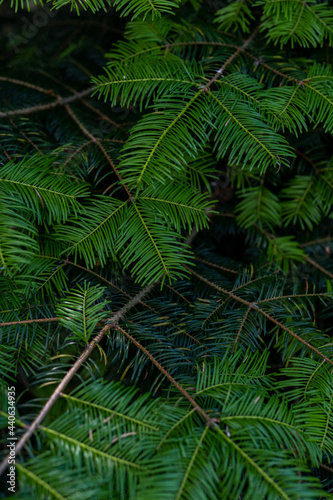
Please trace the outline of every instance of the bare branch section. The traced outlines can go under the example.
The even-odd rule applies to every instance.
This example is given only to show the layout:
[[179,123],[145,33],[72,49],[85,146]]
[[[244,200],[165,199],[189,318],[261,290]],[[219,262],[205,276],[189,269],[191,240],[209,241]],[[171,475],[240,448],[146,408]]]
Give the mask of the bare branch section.
[[59,318],[57,317],[54,317],[50,318],[35,318],[27,320],[21,320],[17,321],[5,322],[0,323],[0,328],[6,326],[21,325],[25,324],[38,323],[50,322],[59,321]]
[[[88,358],[93,350],[106,334],[110,330],[115,327],[124,314],[140,302],[142,298],[148,294],[152,290],[156,283],[152,283],[144,288],[117,312],[101,330],[93,340],[88,345],[62,380],[53,393],[38,415],[18,442],[16,446],[16,454],[20,453],[24,446],[44,419],[60,395],[64,390],[77,371]],[[0,477],[4,472],[8,465],[8,455],[0,465]]]
[[59,96],[56,100],[50,103],[44,104],[40,104],[35,106],[4,112],[0,112],[0,118],[9,118],[9,117],[25,115],[39,112],[49,110],[58,106],[64,106],[70,103],[83,98],[91,94],[95,87],[90,87],[83,91],[75,94],[71,96],[63,98]]

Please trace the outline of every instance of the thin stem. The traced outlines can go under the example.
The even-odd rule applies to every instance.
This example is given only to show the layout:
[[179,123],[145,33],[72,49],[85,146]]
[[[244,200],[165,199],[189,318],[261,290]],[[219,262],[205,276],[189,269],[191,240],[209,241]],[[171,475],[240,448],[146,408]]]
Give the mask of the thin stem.
[[319,464],[320,466],[321,467],[333,473],[333,468],[330,467],[325,464],[321,463]]
[[223,266],[218,265],[203,259],[196,257],[195,258],[195,259],[202,263],[206,264],[211,267],[234,274],[238,275],[239,274],[237,271],[227,268]]
[[0,145],[3,150],[6,157],[8,161],[11,161],[11,157],[10,156],[6,150],[1,143],[0,141]]
[[302,294],[286,295],[273,297],[261,300],[255,303],[258,304],[259,304],[271,301],[282,299],[290,298],[307,297],[328,296],[328,293],[324,293],[318,293]]
[[333,279],[333,275],[332,273],[328,271],[320,265],[310,258],[309,257],[305,257],[305,260],[310,264],[315,267],[322,272],[332,279]]
[[123,126],[119,124],[107,116],[98,109],[93,106],[85,100],[81,100],[82,104],[99,116],[106,121],[107,121],[113,125],[115,127],[120,129],[124,132],[128,133]]
[[46,111],[58,106],[64,106],[68,104],[77,100],[81,99],[86,96],[91,94],[95,87],[91,87],[83,91],[74,95],[64,98],[60,97],[55,101],[51,103],[46,104],[42,104],[26,108],[19,109],[6,112],[0,112],[0,118],[6,118],[10,117],[15,116],[25,115],[42,111]]
[[174,293],[180,297],[185,302],[190,305],[192,305],[192,303],[182,294],[174,288],[171,286],[165,283],[164,282],[164,286],[169,289]]
[[317,174],[320,174],[320,171],[310,158],[299,150],[295,148],[294,147],[294,151],[305,159],[313,168]]
[[35,319],[37,318],[27,320],[15,321],[8,322],[4,322],[0,323],[0,328],[6,326],[19,325],[26,324],[37,323],[50,322],[59,321],[60,318],[56,317],[51,317],[53,318],[43,318]]
[[0,81],[2,81],[18,85],[24,86],[45,94],[50,95],[54,95],[53,89],[45,89],[41,87],[35,85],[28,82],[23,81],[16,79],[11,78],[2,76],[0,76]]
[[317,244],[323,243],[327,243],[332,240],[333,240],[333,235],[332,237],[326,236],[326,237],[299,244],[299,247],[302,248],[310,246]]
[[[99,110],[82,98],[80,102],[93,112],[116,127],[122,130],[127,133],[123,126],[114,121]],[[76,94],[76,90],[62,81],[50,74],[43,70],[39,70],[39,72],[56,83],[72,93],[73,95]],[[79,65],[81,69],[87,73],[91,77],[92,75],[81,66],[83,65]],[[78,65],[77,61],[72,60],[72,62]],[[118,142],[124,142],[123,140]]]

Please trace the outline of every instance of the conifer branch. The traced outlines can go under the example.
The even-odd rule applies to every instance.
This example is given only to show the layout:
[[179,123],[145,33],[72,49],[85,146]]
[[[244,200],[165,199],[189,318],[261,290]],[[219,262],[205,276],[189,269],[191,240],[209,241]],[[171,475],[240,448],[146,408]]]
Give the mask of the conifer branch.
[[[94,348],[111,329],[117,326],[117,324],[129,310],[137,305],[145,295],[147,295],[154,287],[156,283],[153,283],[148,285],[143,289],[117,312],[113,316],[88,345],[59,384],[33,422],[29,426],[27,430],[17,443],[16,446],[16,453],[19,454],[27,442],[44,419],[60,395],[65,389],[72,378],[82,365],[89,357]],[[8,457],[6,457],[0,465],[0,477],[8,466]]]
[[[218,7],[201,1],[135,0],[52,0],[52,12],[38,0],[12,0],[12,8],[6,8],[0,82],[0,171],[0,379],[15,390],[21,420],[31,422],[31,411],[37,417],[30,426],[15,418],[18,431],[17,493],[22,496],[68,498],[91,490],[97,498],[105,493],[105,470],[113,469],[107,485],[109,497],[141,499],[200,497],[257,498],[322,498],[332,487],[331,467],[326,458],[333,455],[330,390],[333,363],[327,335],[331,315],[332,251],[329,220],[333,197],[333,173],[327,137],[333,130],[333,69],[323,50],[333,45],[333,14],[324,2],[232,0]],[[151,298],[137,294],[139,282],[159,284]],[[16,416],[8,386],[8,412],[0,414],[3,424]],[[36,397],[29,406],[21,405],[23,385]],[[42,409],[37,407],[49,383],[55,390]],[[149,396],[151,387],[164,387],[158,400]],[[103,24],[91,19],[95,10],[104,10]],[[195,253],[191,250],[198,232],[205,228]],[[125,15],[118,30],[117,7]],[[109,333],[106,351],[98,342]],[[177,18],[168,15],[172,3],[177,9]],[[29,439],[37,429],[43,439]],[[126,108],[130,118],[115,113]],[[131,387],[123,383],[131,372]],[[267,364],[274,349],[274,365]],[[26,6],[23,18],[15,13]]]
[[238,296],[233,293],[221,288],[208,280],[189,268],[185,266],[190,273],[197,278],[211,287],[215,289],[228,296],[234,300],[245,305],[250,309],[254,311],[259,313],[264,316],[270,321],[278,326],[283,330],[288,333],[321,357],[333,366],[333,360],[331,360],[316,348],[302,338],[266,312],[258,307],[256,302],[252,303]]
[[194,408],[205,420],[208,426],[216,427],[216,422],[210,417],[207,414],[189,394],[168,372],[150,353],[150,352],[131,335],[118,325],[115,327],[120,331],[137,347],[148,357],[157,368],[181,393],[191,404]]
[[[83,266],[65,259],[64,264],[68,264],[83,270],[88,273],[92,274],[112,287],[130,299],[133,298],[127,293],[119,287],[99,274]],[[179,329],[176,324],[171,321],[169,321],[171,325],[177,329],[177,332],[184,334],[192,340],[197,343],[201,345],[202,343],[183,329]],[[159,317],[161,313],[147,303],[140,300],[139,304],[155,313]],[[166,284],[163,285],[168,288],[180,296],[183,300],[189,304],[191,304],[185,297],[172,287]],[[0,327],[2,326],[0,322]]]

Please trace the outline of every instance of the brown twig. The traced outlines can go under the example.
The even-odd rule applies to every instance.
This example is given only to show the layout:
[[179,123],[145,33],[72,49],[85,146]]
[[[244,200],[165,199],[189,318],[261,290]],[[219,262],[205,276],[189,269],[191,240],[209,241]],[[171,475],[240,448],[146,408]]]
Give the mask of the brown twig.
[[192,305],[192,303],[182,294],[174,288],[166,283],[164,283],[164,286],[169,289],[174,293],[180,297],[185,302],[190,305]]
[[211,267],[234,274],[238,275],[239,274],[237,271],[227,268],[223,266],[218,265],[206,260],[196,257],[195,258],[195,259],[202,263],[206,264]]
[[310,158],[305,154],[296,148],[294,148],[294,151],[299,155],[303,157],[313,168],[315,170],[316,174],[320,174],[320,171]]
[[259,304],[271,301],[282,299],[290,298],[307,297],[328,296],[328,293],[324,293],[326,292],[322,293],[311,293],[292,295],[286,295],[268,298],[259,301],[255,303],[258,304]]
[[305,260],[311,265],[315,267],[322,272],[332,279],[333,279],[333,274],[327,270],[310,258],[309,257],[305,257]]
[[321,467],[331,472],[332,474],[333,472],[333,468],[326,465],[327,464],[319,463],[320,467]]
[[85,100],[82,99],[81,101],[84,106],[85,106],[99,116],[104,120],[107,121],[113,125],[114,127],[119,128],[119,129],[128,133],[123,126],[119,124],[106,115],[101,111],[93,106]]
[[10,156],[4,147],[1,143],[0,141],[0,145],[3,150],[6,157],[8,161],[11,161],[11,157]]
[[317,244],[326,243],[329,241],[333,240],[333,236],[331,237],[327,236],[324,238],[322,238],[299,244],[299,247],[302,248],[310,246]]
[[1,76],[0,77],[0,81],[2,81],[10,83],[17,85],[25,86],[26,87],[48,95],[52,95],[53,93],[52,89],[45,89],[41,87],[35,85],[28,82],[23,81],[7,77]]
[[58,106],[64,106],[70,103],[83,98],[91,94],[95,87],[91,87],[81,92],[75,94],[71,96],[63,98],[59,96],[54,102],[49,103],[45,104],[41,104],[27,108],[23,108],[15,110],[4,112],[0,112],[0,118],[8,118],[14,116],[18,116],[30,114],[48,110]]
[[[125,132],[128,133],[126,129],[121,125],[114,121],[97,108],[93,106],[85,100],[81,98],[81,103],[93,112],[99,116],[106,121],[110,123],[115,127],[120,129]],[[55,76],[50,74],[44,70],[39,70],[39,72],[56,83],[72,93],[73,95],[76,94],[76,90],[72,87],[66,84],[62,81],[55,77]],[[87,72],[90,77],[92,76],[84,67],[80,65],[82,70]],[[78,64],[77,62],[73,60],[73,63]],[[126,142],[124,141],[117,141],[120,142]]]
[[0,328],[6,326],[18,325],[36,323],[51,322],[55,321],[59,321],[60,318],[56,317],[51,317],[53,318],[44,318],[24,320],[17,321],[5,322],[0,323]]

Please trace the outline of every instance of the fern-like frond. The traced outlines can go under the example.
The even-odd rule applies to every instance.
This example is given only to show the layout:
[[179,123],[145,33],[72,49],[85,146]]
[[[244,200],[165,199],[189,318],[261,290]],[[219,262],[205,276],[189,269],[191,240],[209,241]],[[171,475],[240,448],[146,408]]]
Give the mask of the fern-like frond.
[[[31,1],[29,0],[11,0],[11,2],[10,7],[13,8],[14,7],[16,13],[21,7],[21,9],[25,9],[25,8],[29,11],[30,11],[31,5]],[[42,5],[42,0],[33,0],[33,4],[36,5]]]
[[27,215],[32,213],[31,209],[26,209],[22,203],[18,202],[12,197],[9,201],[4,199],[0,204],[0,262],[2,271],[10,272],[10,268],[30,262],[33,257],[38,251],[39,247],[37,239],[37,230]]
[[67,249],[62,253],[69,255],[73,254],[75,259],[82,256],[89,267],[93,267],[97,259],[100,259],[101,263],[105,264],[107,256],[113,256],[117,245],[117,239],[119,235],[119,229],[122,224],[127,213],[127,201],[122,202],[114,198],[104,197],[96,197],[86,208],[81,215],[79,220],[75,217],[71,218],[66,226],[62,225],[57,226],[54,238],[58,241],[67,241],[69,245]]
[[292,179],[287,187],[281,192],[281,196],[284,201],[282,203],[282,216],[286,225],[288,225],[292,222],[294,223],[299,222],[303,230],[306,226],[310,229],[312,229],[314,224],[319,224],[322,215],[316,194],[316,180],[314,176],[299,175]]
[[303,2],[299,0],[287,0],[283,1],[273,0],[268,2],[258,1],[256,5],[261,5],[264,7],[262,28],[268,30],[268,38],[276,44],[280,44],[281,47],[290,42],[291,46],[299,45],[305,47],[322,45],[325,39],[331,46],[333,42],[333,15],[331,10],[326,3],[313,1],[307,2]]
[[[190,250],[182,243],[176,241],[176,235],[161,218],[157,217],[154,210],[143,204],[134,202],[129,209],[128,218],[122,227],[118,243],[120,247],[124,248],[121,253],[121,258],[125,267],[132,266],[132,271],[142,283],[150,282],[161,279],[163,283],[167,276],[170,281],[176,277],[182,277],[186,275],[186,270],[183,265],[189,260],[191,254]],[[130,241],[130,245],[126,244]]]
[[[72,209],[75,213],[79,207],[78,198],[84,196],[87,191],[87,187],[83,184],[75,182],[63,174],[57,173],[54,167],[55,157],[34,155],[26,158],[18,162],[14,161],[10,161],[0,168],[0,191],[3,196],[8,196],[13,198],[18,197],[29,210],[33,210],[34,217],[40,224],[45,217],[48,222],[55,221],[59,222],[65,220]],[[45,213],[44,217],[41,215]]]
[[[324,363],[309,359],[294,359],[290,367],[286,368],[281,372],[288,375],[284,381],[281,380],[279,385],[286,389],[287,398],[291,401],[296,401],[294,407],[294,414],[299,426],[303,426],[311,436],[311,440],[320,447],[321,453],[329,455],[333,455],[333,432],[332,389],[333,380],[331,371]],[[298,392],[294,389],[296,382],[298,385]]]
[[212,111],[214,118],[214,127],[216,130],[215,139],[216,143],[215,147],[219,157],[223,157],[228,154],[228,160],[230,165],[237,164],[235,165],[245,166],[250,170],[257,165],[263,173],[269,166],[278,167],[287,163],[286,158],[294,155],[285,140],[268,126],[264,122],[261,115],[247,104],[235,101],[232,95],[223,95],[222,93],[210,92],[209,95],[211,101]]
[[164,14],[168,13],[172,13],[173,8],[177,8],[179,0],[136,0],[132,1],[126,0],[115,0],[114,4],[117,10],[121,10],[121,15],[126,16],[131,14],[133,20],[134,19],[142,15],[144,19],[149,13],[152,19],[160,17],[162,13]]
[[[138,57],[146,54],[147,48],[143,49],[140,44],[139,54],[135,53],[135,60],[127,63],[125,55],[132,48],[130,43],[125,43],[121,46],[120,57],[120,61],[115,60],[116,53],[109,54],[112,60],[106,70],[106,74],[92,79],[92,81],[95,85],[94,93],[98,93],[99,98],[104,97],[104,101],[110,101],[113,106],[119,101],[121,106],[126,106],[140,104],[141,110],[144,102],[147,107],[152,97],[162,96],[166,93],[174,93],[178,92],[185,93],[196,85],[193,68],[189,71],[184,63],[179,60],[173,63],[172,60],[166,64],[166,61],[160,60],[160,54],[154,50],[149,55],[150,58],[156,56],[156,60],[154,65],[147,65],[147,57]],[[153,47],[158,49],[160,47],[155,45]]]
[[100,324],[101,320],[106,318],[109,313],[105,308],[108,302],[102,299],[105,289],[98,285],[90,286],[85,283],[84,289],[80,287],[67,293],[65,297],[58,303],[56,309],[60,324],[69,330],[73,334],[73,338],[78,338],[82,340],[87,344],[95,329],[97,324]]
[[175,226],[177,232],[180,233],[182,229],[194,225],[199,230],[208,226],[208,212],[212,204],[205,194],[195,192],[192,187],[185,188],[175,185],[161,187],[158,185],[154,185],[144,190],[140,195],[140,205],[147,207],[152,211],[166,219],[168,223]]
[[268,123],[273,126],[275,130],[283,129],[281,131],[288,130],[296,135],[301,132],[307,129],[306,118],[307,114],[306,99],[306,93],[304,88],[297,84],[293,86],[283,86],[279,88],[274,87],[266,90],[262,94],[262,98],[260,101],[260,109],[268,115]]
[[161,17],[161,13],[172,13],[172,10],[178,6],[178,1],[156,0],[116,0],[112,3],[111,0],[84,0],[86,1],[78,0],[52,0],[52,6],[56,9],[62,8],[68,5],[79,14],[81,10],[85,11],[89,9],[94,13],[100,10],[107,12],[107,8],[113,5],[115,6],[116,10],[120,10],[122,16],[126,16],[131,15],[133,19],[139,16],[143,16],[144,18],[149,15],[152,19]]
[[303,250],[299,246],[292,236],[281,236],[276,238],[271,238],[268,240],[267,253],[270,260],[275,260],[278,266],[282,267],[285,272],[289,269],[290,261],[294,260],[297,261],[303,261],[305,255]]
[[188,91],[181,98],[171,95],[158,99],[154,104],[155,111],[145,116],[131,131],[131,135],[124,148],[119,169],[124,180],[129,187],[137,187],[144,186],[154,181],[164,184],[173,179],[174,171],[176,174],[184,168],[184,159],[190,157],[195,158],[202,150],[208,139],[208,135],[204,125],[206,121],[205,114],[207,108],[200,92]]
[[243,227],[248,228],[255,224],[266,224],[271,229],[275,226],[281,226],[281,209],[278,197],[262,184],[261,186],[245,189],[244,189],[239,193],[242,200],[237,206],[235,210],[238,215],[237,222]]
[[235,31],[239,26],[245,34],[250,31],[249,26],[251,22],[254,18],[251,12],[251,1],[237,0],[230,3],[226,6],[216,12],[216,17],[214,22],[218,23],[218,29],[222,31],[228,31],[231,27]]

